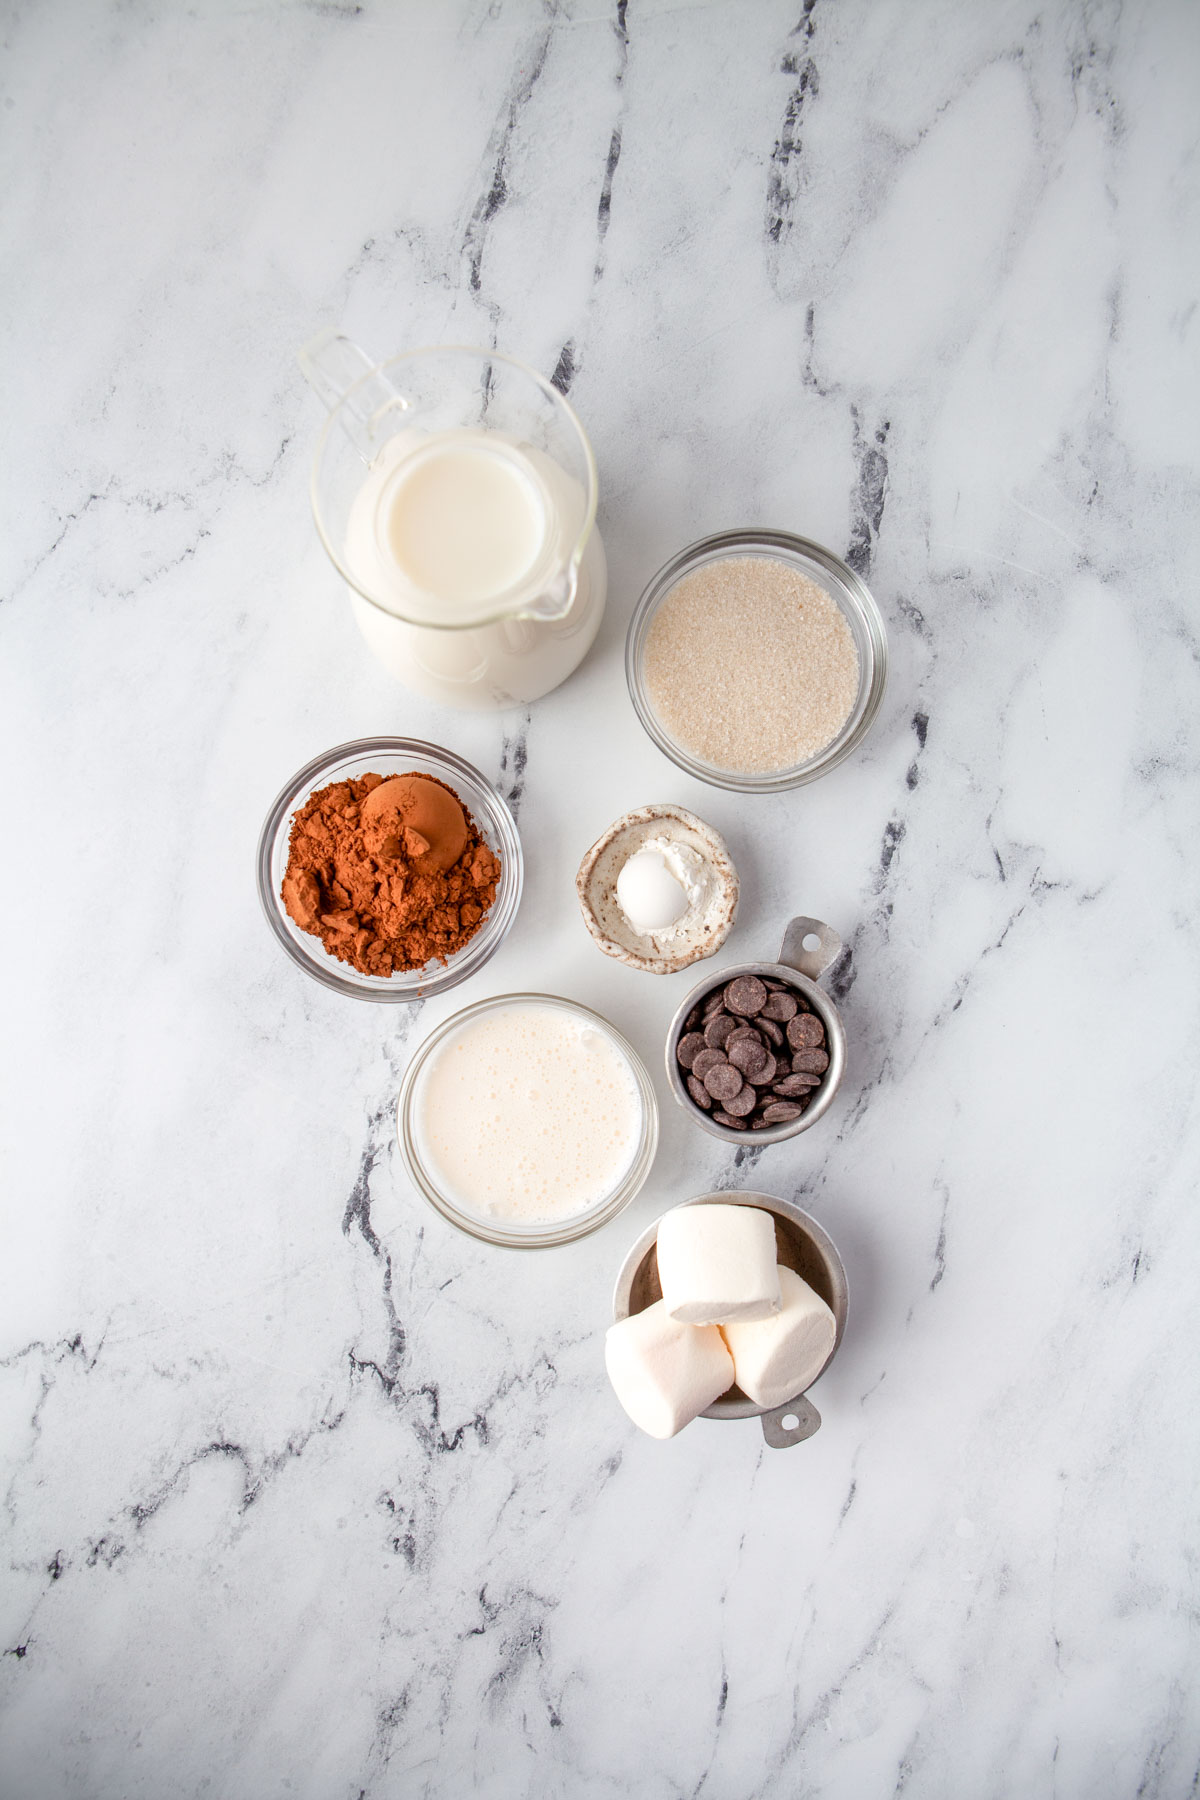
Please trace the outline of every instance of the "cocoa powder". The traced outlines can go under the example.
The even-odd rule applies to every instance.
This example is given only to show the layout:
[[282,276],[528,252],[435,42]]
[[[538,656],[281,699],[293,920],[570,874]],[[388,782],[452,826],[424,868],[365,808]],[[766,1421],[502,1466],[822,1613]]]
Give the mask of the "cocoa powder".
[[[495,898],[501,870],[498,858],[485,844],[465,806],[466,846],[450,868],[438,868],[429,841],[391,812],[375,818],[363,814],[363,800],[386,779],[373,772],[316,790],[292,818],[287,867],[280,890],[287,912],[301,930],[318,937],[328,953],[366,975],[381,976],[421,968],[433,960],[444,962],[473,938]],[[417,780],[434,782],[462,806],[446,783],[421,775]]]

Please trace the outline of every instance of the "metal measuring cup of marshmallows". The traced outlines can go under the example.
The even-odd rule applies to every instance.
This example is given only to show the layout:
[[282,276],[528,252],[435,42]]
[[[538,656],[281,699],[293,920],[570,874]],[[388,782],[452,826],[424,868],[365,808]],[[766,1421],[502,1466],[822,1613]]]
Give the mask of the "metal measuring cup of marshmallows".
[[[775,1228],[777,1261],[793,1269],[829,1305],[835,1320],[835,1341],[821,1368],[811,1375],[805,1387],[811,1387],[832,1361],[844,1335],[848,1306],[848,1286],[844,1265],[835,1244],[818,1222],[794,1203],[762,1193],[718,1191],[696,1197],[683,1205],[746,1205],[772,1214]],[[770,1408],[759,1406],[734,1385],[699,1416],[716,1420],[739,1420],[758,1417],[768,1447],[783,1449],[807,1440],[821,1427],[821,1415],[803,1390],[783,1404]],[[640,1236],[629,1252],[618,1275],[613,1296],[614,1321],[618,1323],[661,1300],[662,1290],[657,1267],[657,1221]]]
[[[788,923],[777,962],[743,962],[709,975],[690,991],[675,1014],[666,1038],[666,1071],[675,1099],[698,1125],[726,1143],[764,1145],[780,1142],[810,1128],[829,1108],[845,1071],[846,1035],[835,1003],[817,983],[842,954],[843,941],[828,923],[800,915]],[[788,1094],[781,1107],[771,1085],[776,1072],[768,1064],[792,1049],[787,1027],[795,1021],[745,1015],[740,1025],[753,1054],[724,1049],[738,1029],[739,999],[718,1006],[714,997],[728,994],[739,977],[755,977],[770,996],[791,994],[796,1003],[796,1018],[806,1014],[821,1025],[821,1036],[807,1054],[792,1053],[804,1072],[815,1066],[815,1085],[802,1087],[799,1097]],[[702,1036],[709,1054],[700,1066],[706,1076],[719,1061],[747,1065],[735,1103],[747,1108],[745,1119],[726,1124],[716,1117],[725,1107],[691,1071],[687,1058],[697,1056],[694,1041]],[[749,1109],[751,1091],[759,1092],[777,1117],[763,1123],[761,1104]],[[735,1025],[715,1023],[712,1008],[722,1012],[731,1004]],[[753,1043],[756,1033],[768,1063],[762,1064]],[[793,1035],[817,1037],[815,1026]],[[771,1010],[786,1012],[786,1003]]]

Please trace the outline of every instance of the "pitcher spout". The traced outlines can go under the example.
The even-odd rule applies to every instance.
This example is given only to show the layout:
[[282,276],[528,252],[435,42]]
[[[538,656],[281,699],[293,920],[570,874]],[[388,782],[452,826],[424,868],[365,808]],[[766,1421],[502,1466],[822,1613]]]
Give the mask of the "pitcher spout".
[[550,622],[564,619],[574,603],[578,589],[578,570],[573,564],[548,582],[539,594],[521,606],[521,617]]

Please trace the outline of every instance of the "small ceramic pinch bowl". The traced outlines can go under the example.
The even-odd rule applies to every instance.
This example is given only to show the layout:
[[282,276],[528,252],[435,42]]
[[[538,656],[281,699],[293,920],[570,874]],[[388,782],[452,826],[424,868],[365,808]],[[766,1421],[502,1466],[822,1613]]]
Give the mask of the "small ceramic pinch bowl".
[[[831,1238],[815,1219],[791,1202],[756,1192],[712,1192],[688,1200],[685,1205],[723,1204],[746,1205],[769,1213],[774,1217],[777,1261],[793,1269],[831,1308],[836,1326],[834,1346],[814,1381],[827,1369],[842,1340],[848,1311],[848,1286],[843,1262]],[[788,1448],[812,1436],[820,1428],[821,1416],[803,1390],[783,1405],[767,1409],[754,1404],[735,1384],[700,1416],[723,1421],[760,1417],[765,1442],[772,1448]],[[658,1221],[643,1233],[628,1253],[617,1279],[613,1300],[614,1321],[618,1323],[662,1299],[656,1248]]]
[[[722,836],[695,814],[674,804],[657,803],[623,814],[586,852],[576,877],[576,888],[583,920],[591,936],[605,954],[645,973],[672,974],[714,954],[725,942],[736,916],[740,889],[737,873]],[[625,862],[646,844],[664,835],[701,855],[712,872],[715,886],[702,936],[689,948],[676,947],[669,938],[637,932],[626,919],[617,898],[617,881]]]
[[[665,1054],[668,1081],[676,1101],[700,1127],[728,1144],[759,1146],[778,1143],[812,1127],[829,1109],[846,1068],[846,1036],[837,1008],[818,981],[836,961],[843,948],[841,937],[827,924],[811,917],[799,916],[789,922],[777,962],[742,962],[709,974],[689,992],[676,1013],[668,1030]],[[793,1120],[757,1129],[736,1130],[721,1124],[697,1105],[690,1095],[676,1053],[690,1014],[708,995],[743,974],[785,982],[823,1023],[829,1063],[803,1112]]]

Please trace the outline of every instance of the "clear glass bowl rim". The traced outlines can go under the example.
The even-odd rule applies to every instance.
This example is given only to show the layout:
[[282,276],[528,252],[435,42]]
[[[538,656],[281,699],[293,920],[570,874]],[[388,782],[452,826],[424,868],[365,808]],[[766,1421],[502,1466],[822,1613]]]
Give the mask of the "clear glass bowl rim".
[[[881,613],[866,583],[836,554],[812,540],[781,530],[746,528],[715,533],[691,543],[666,562],[649,581],[635,608],[626,635],[625,663],[628,691],[641,725],[658,748],[682,770],[707,784],[744,793],[774,793],[804,785],[831,771],[855,751],[866,736],[880,708],[886,688],[889,662],[886,633]],[[814,758],[793,768],[761,774],[723,770],[698,760],[665,731],[653,709],[645,687],[642,668],[646,638],[656,610],[673,586],[696,565],[728,556],[755,554],[801,557],[823,575],[834,578],[841,593],[820,582],[844,611],[846,598],[854,611],[869,653],[864,657],[857,632],[855,641],[860,653],[860,687],[854,710],[859,716]]]
[[[269,927],[292,961],[325,987],[360,1000],[388,1004],[415,1003],[455,987],[482,968],[505,939],[517,913],[523,888],[523,853],[514,818],[505,800],[485,775],[463,757],[430,741],[399,737],[378,736],[348,741],[315,757],[291,778],[274,800],[260,833],[256,862],[257,891]],[[284,921],[280,897],[275,890],[272,867],[273,852],[280,829],[313,790],[341,764],[384,754],[402,759],[411,756],[438,766],[452,786],[454,776],[477,786],[487,799],[492,813],[488,821],[500,841],[502,872],[500,889],[484,926],[447,965],[426,965],[431,971],[412,972],[411,985],[398,984],[397,977],[350,980],[314,937],[312,953],[295,940]]]
[[335,569],[353,592],[385,616],[431,631],[477,630],[520,615],[507,608],[445,625],[426,619],[411,619],[380,602],[359,584],[326,530],[321,495],[321,473],[333,432],[341,428],[340,414],[351,399],[370,381],[400,364],[437,355],[470,357],[500,362],[529,377],[564,413],[577,437],[587,472],[585,515],[570,558],[570,566],[577,571],[595,525],[599,497],[598,470],[591,444],[580,418],[565,396],[536,369],[510,354],[470,344],[439,344],[423,346],[381,359],[351,385],[328,414],[317,439],[310,470],[310,504],[319,539]]
[[[401,1156],[407,1174],[424,1198],[448,1221],[475,1238],[504,1248],[527,1249],[546,1248],[577,1241],[620,1214],[643,1188],[657,1153],[659,1117],[655,1090],[641,1057],[609,1020],[582,1003],[547,993],[515,992],[491,997],[461,1008],[430,1033],[416,1049],[404,1073],[396,1101],[396,1133]],[[434,1051],[467,1020],[484,1012],[516,1004],[546,1004],[569,1012],[601,1028],[623,1054],[632,1070],[642,1104],[642,1127],[637,1151],[624,1177],[612,1193],[589,1210],[558,1222],[545,1222],[524,1232],[461,1210],[439,1190],[426,1171],[418,1153],[410,1121],[411,1104],[419,1076]]]

